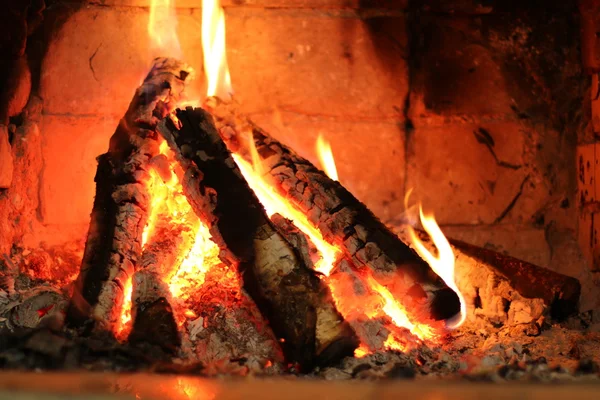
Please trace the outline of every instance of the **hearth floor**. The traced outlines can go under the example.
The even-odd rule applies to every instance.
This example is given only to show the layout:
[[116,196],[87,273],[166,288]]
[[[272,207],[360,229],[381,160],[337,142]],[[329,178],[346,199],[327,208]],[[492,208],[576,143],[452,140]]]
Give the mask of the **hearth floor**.
[[9,373],[0,373],[0,399],[120,399],[125,398],[148,399],[195,399],[202,400],[251,399],[267,400],[284,398],[288,400],[327,399],[361,400],[366,399],[397,399],[404,398],[413,400],[428,399],[444,400],[499,399],[515,399],[546,400],[572,398],[583,400],[600,398],[600,385],[580,384],[549,385],[535,384],[502,384],[427,382],[427,386],[420,382],[395,381],[381,382],[333,382],[292,379],[210,379],[170,375],[93,373]]

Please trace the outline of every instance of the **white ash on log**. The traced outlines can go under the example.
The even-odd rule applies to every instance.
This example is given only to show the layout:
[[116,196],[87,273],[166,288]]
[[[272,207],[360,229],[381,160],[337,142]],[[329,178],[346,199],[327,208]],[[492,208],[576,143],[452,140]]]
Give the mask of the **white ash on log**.
[[494,251],[476,246],[460,241],[451,239],[450,242],[457,252],[491,268],[498,274],[506,278],[514,289],[522,296],[529,299],[537,298],[542,299],[545,305],[550,308],[550,315],[557,320],[561,320],[578,312],[581,289],[581,284],[576,278],[570,277]]
[[275,373],[284,371],[284,357],[276,338],[249,295],[242,288],[237,269],[220,264],[211,268],[206,274],[203,284],[196,286],[184,305],[198,316],[186,321],[182,344],[182,352],[203,365],[205,374],[212,375],[231,373],[245,375],[249,373]]
[[370,210],[339,183],[331,179],[323,172],[263,131],[246,118],[237,115],[234,104],[225,103],[215,98],[210,98],[207,107],[215,117],[217,128],[230,149],[251,162],[252,139],[262,163],[264,176],[275,189],[308,217],[309,221],[319,229],[325,240],[339,247],[357,268],[370,270],[375,280],[387,288],[421,319],[432,318],[438,320],[448,319],[459,312],[459,301],[455,293],[436,275],[422,258],[388,229]]
[[[467,322],[481,318],[497,326],[504,325],[534,324],[542,317],[548,314],[559,319],[577,312],[580,289],[580,285],[577,280],[490,250],[484,249],[455,240],[449,240],[455,256],[455,276],[456,282],[467,303]],[[435,247],[426,233],[416,230],[417,234],[423,243],[431,252]],[[408,230],[404,227],[397,227],[398,235],[406,241],[409,237]]]
[[19,330],[46,327],[54,329],[60,329],[63,324],[65,311],[68,305],[68,300],[66,295],[57,289],[47,286],[40,286],[33,289],[20,292],[18,296],[13,296],[12,304],[17,304],[6,313],[7,325],[11,330]]
[[245,180],[215,128],[211,117],[205,110],[188,108],[176,111],[176,122],[169,118],[159,124],[159,129],[177,155],[185,172],[183,183],[184,192],[195,212],[209,228],[213,241],[220,247],[220,259],[227,264],[238,267],[244,276],[244,285],[282,343],[287,360],[299,364],[302,369],[307,370],[318,364],[324,364],[338,360],[347,355],[351,355],[358,344],[355,335],[336,310],[329,291],[320,279],[303,262],[302,258],[289,242],[281,235],[269,219],[263,207]]
[[137,90],[128,110],[111,138],[108,152],[98,157],[98,167],[95,179],[96,193],[86,245],[79,276],[76,281],[67,321],[74,326],[82,325],[91,319],[93,329],[99,331],[114,331],[122,307],[125,284],[131,278],[142,251],[142,235],[146,222],[149,205],[147,185],[149,177],[149,161],[159,152],[159,137],[155,129],[158,121],[171,111],[182,97],[186,80],[191,73],[191,69],[177,60],[166,58],[157,58],[150,72]]

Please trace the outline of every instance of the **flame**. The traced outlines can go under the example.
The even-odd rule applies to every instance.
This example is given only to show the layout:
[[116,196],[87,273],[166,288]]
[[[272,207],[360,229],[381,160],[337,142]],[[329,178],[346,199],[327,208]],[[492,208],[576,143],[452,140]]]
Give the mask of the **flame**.
[[336,166],[331,147],[328,141],[320,134],[319,135],[316,142],[316,149],[319,160],[324,172],[328,175],[327,176],[333,180],[338,181],[338,175]]
[[131,316],[132,294],[132,279],[130,276],[125,283],[123,294],[123,302],[122,309],[119,320],[116,327],[116,336],[118,340],[124,341],[127,337],[130,331],[131,327]]
[[[219,256],[219,247],[212,241],[207,225],[201,224],[198,229],[193,246],[188,255],[183,261],[176,274],[172,279],[169,286],[172,295],[178,298],[186,300],[192,294],[194,289],[200,286],[204,283],[206,274],[209,270],[220,263]],[[194,315],[194,312],[190,310],[187,314]]]
[[[456,284],[455,275],[455,257],[452,249],[447,239],[438,225],[433,215],[424,215],[422,207],[419,203],[419,215],[421,224],[431,239],[437,250],[437,256],[433,255],[419,238],[413,228],[409,225],[408,229],[411,240],[417,253],[429,264],[432,269],[446,284],[451,289],[457,294],[460,302],[460,311],[458,315],[445,322],[448,329],[454,329],[463,324],[466,319],[467,314],[466,309],[466,302],[463,295]],[[409,189],[406,198],[407,203],[411,192]]]
[[216,96],[224,99],[232,93],[231,79],[226,56],[225,14],[223,9],[220,5],[219,0],[202,0],[202,44],[204,55],[204,66],[207,79],[207,97]]
[[151,0],[150,11],[148,25],[148,33],[151,40],[151,47],[156,56],[170,56],[180,58],[182,55],[181,49],[177,34],[177,18],[175,4],[175,0]]
[[[413,322],[409,316],[408,310],[396,299],[388,289],[376,281],[372,276],[368,276],[367,280],[371,288],[377,292],[384,299],[384,303],[382,310],[386,315],[390,317],[396,326],[408,329],[412,334],[423,340],[433,338],[437,335],[428,324],[425,324]],[[390,336],[387,340],[391,341]]]

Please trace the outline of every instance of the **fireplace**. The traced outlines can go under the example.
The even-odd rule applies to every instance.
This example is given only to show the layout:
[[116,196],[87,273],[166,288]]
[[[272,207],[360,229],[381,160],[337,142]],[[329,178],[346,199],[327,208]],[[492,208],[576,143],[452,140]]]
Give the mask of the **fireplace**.
[[0,364],[5,369],[167,373],[193,376],[308,376],[325,380],[405,378],[551,382],[598,380],[600,309],[596,195],[598,71],[596,42],[600,2],[546,4],[533,1],[298,1],[122,0],[88,1],[34,0],[9,2],[3,15],[0,114]]

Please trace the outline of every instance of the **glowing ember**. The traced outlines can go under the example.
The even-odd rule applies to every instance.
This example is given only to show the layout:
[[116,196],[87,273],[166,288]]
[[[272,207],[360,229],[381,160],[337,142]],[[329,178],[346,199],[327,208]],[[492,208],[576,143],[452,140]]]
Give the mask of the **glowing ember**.
[[[424,215],[421,205],[419,205],[419,213],[421,224],[432,240],[437,250],[437,257],[432,254],[418,237],[413,229],[409,225],[409,232],[411,239],[418,254],[429,264],[432,269],[446,284],[450,288],[457,294],[460,302],[460,313],[455,317],[445,322],[448,329],[452,329],[456,328],[463,324],[466,318],[466,302],[455,281],[455,256],[449,243],[439,227],[433,215]],[[410,194],[410,190],[406,197],[408,198]]]
[[316,149],[319,160],[324,172],[333,180],[338,181],[338,175],[331,147],[328,141],[320,134],[319,135],[316,142]]
[[198,229],[193,247],[179,268],[176,274],[170,282],[170,290],[173,296],[185,300],[193,293],[194,289],[200,287],[204,282],[206,273],[212,268],[220,263],[218,246],[210,239],[211,237],[207,227],[202,223]]
[[44,307],[41,308],[37,310],[38,316],[40,319],[44,317],[48,312],[54,308],[54,304],[51,304],[51,305]]
[[181,49],[177,34],[177,20],[175,4],[175,0],[152,0],[150,8],[150,12],[148,26],[148,31],[151,42],[151,46],[155,53],[154,56],[169,56],[181,58]]
[[215,96],[226,99],[232,92],[231,80],[226,57],[225,22],[225,17],[223,8],[219,5],[219,0],[202,0],[202,45],[204,53],[204,64],[207,80],[207,97]]

